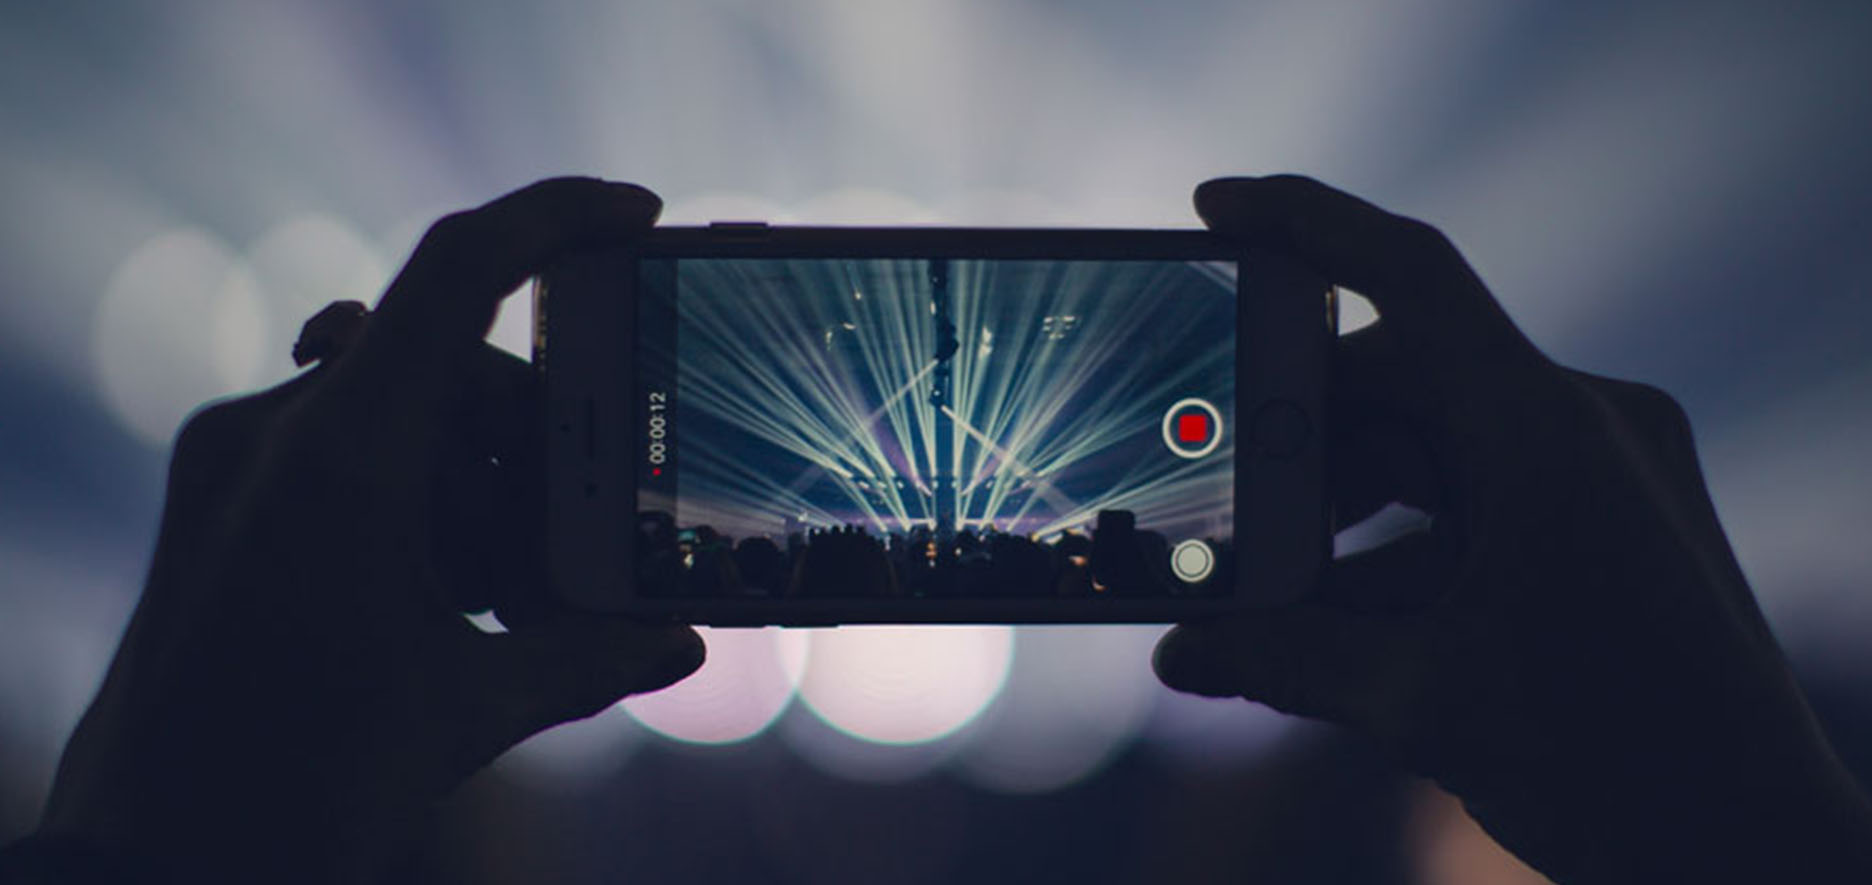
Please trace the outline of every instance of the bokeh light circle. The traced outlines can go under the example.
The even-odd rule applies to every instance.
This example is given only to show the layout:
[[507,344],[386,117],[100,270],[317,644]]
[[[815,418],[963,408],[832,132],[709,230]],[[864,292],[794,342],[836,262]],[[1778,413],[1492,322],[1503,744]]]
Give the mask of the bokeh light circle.
[[887,190],[868,188],[846,188],[823,193],[801,203],[793,214],[804,223],[840,225],[888,225],[929,224],[944,220],[938,212],[907,197]]
[[948,223],[973,226],[1018,226],[1035,227],[1058,226],[1083,226],[1083,221],[1076,212],[1059,204],[1048,196],[1037,192],[1009,189],[967,189],[942,198],[934,213]]
[[657,692],[626,699],[621,706],[650,730],[676,741],[699,744],[726,744],[745,740],[764,731],[788,707],[809,657],[808,639],[802,632],[777,629],[714,629],[697,627],[707,646],[707,659],[699,671],[675,685]]
[[1006,679],[1014,647],[1014,631],[1006,626],[933,626],[929,627],[851,626],[814,634],[811,656],[800,684],[801,700],[826,723],[854,737],[885,744],[913,744],[937,740],[963,727],[995,699]]
[[180,230],[157,235],[129,255],[113,276],[94,318],[91,340],[93,363],[105,399],[113,414],[138,438],[153,445],[167,445],[185,415],[204,401],[248,389],[259,381],[265,313],[254,277],[226,246],[204,231]]
[[1212,698],[1180,693],[1164,688],[1156,693],[1156,702],[1144,734],[1155,749],[1172,759],[1195,768],[1251,765],[1264,759],[1279,745],[1297,731],[1304,721],[1242,698]]
[[646,737],[645,729],[616,704],[593,716],[561,724],[534,735],[504,754],[497,762],[497,768],[534,787],[561,793],[576,793],[598,788],[629,761]]
[[707,191],[669,201],[659,216],[658,223],[662,225],[705,225],[715,222],[727,221],[777,224],[790,223],[795,216],[778,203],[756,194],[732,191]]
[[336,218],[317,214],[295,217],[276,226],[254,243],[247,255],[270,308],[271,321],[266,334],[270,339],[266,367],[268,373],[283,377],[296,370],[290,360],[290,348],[306,319],[335,300],[355,300],[373,306],[389,281],[390,269],[375,247],[348,224]]
[[855,736],[830,724],[801,703],[792,707],[780,718],[775,731],[791,752],[820,772],[843,780],[874,784],[894,784],[903,783],[935,772],[965,743],[979,720],[937,740],[911,744],[886,744]]
[[1150,652],[1162,627],[1102,626],[1021,627],[1017,631],[1018,640],[1007,685],[994,705],[968,733],[967,742],[948,767],[976,786],[1004,793],[1032,794],[1061,789],[1092,775],[1131,744],[1144,725],[1162,688],[1150,670]]

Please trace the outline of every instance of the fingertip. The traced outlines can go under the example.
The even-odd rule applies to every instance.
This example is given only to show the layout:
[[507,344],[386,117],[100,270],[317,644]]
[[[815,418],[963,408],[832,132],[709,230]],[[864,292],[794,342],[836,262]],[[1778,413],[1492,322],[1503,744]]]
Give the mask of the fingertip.
[[603,207],[629,227],[649,227],[659,216],[664,204],[660,197],[650,189],[636,183],[593,178],[573,178],[569,179],[547,180],[573,182],[569,189],[575,191],[574,199],[594,196]]
[[1249,176],[1225,176],[1211,179],[1203,182],[1196,187],[1193,194],[1193,204],[1198,215],[1211,229],[1223,229],[1229,226],[1242,202],[1244,194],[1259,180]]
[[604,182],[618,198],[630,202],[648,220],[652,222],[659,216],[664,204],[660,196],[648,188],[631,182],[608,181]]
[[1253,230],[1272,224],[1285,216],[1293,206],[1320,199],[1339,192],[1308,176],[1286,173],[1265,176],[1225,176],[1202,182],[1195,191],[1194,201],[1197,212],[1211,228],[1230,230]]
[[371,327],[357,349],[379,354],[367,362],[387,367],[376,371],[413,376],[428,394],[443,373],[436,368],[454,366],[460,351],[485,338],[500,301],[564,253],[629,243],[647,233],[661,213],[662,201],[655,193],[637,184],[586,177],[558,177],[538,181],[473,209],[444,216],[431,225],[379,303]]
[[686,626],[671,627],[659,641],[664,646],[648,669],[645,679],[640,686],[634,689],[635,693],[656,691],[679,682],[699,670],[706,660],[706,644],[694,629]]
[[1179,625],[1164,635],[1155,647],[1152,658],[1152,667],[1160,682],[1178,692],[1208,697],[1234,697],[1242,695],[1220,663],[1216,638],[1208,628],[1190,625]]
[[494,249],[505,257],[504,264],[517,265],[528,271],[536,270],[553,254],[567,249],[597,246],[621,237],[630,237],[653,225],[663,206],[660,196],[640,185],[591,177],[570,176],[544,179],[500,197],[467,214],[485,223],[477,226],[483,235],[482,249]]

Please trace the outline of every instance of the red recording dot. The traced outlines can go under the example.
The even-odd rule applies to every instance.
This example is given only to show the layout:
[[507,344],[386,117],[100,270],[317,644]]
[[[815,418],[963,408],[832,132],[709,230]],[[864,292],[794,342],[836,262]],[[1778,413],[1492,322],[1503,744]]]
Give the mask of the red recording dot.
[[1209,423],[1207,415],[1197,412],[1183,414],[1177,417],[1177,437],[1179,442],[1186,443],[1201,443],[1209,437]]
[[653,468],[652,473],[653,476],[660,476],[661,472],[661,468]]

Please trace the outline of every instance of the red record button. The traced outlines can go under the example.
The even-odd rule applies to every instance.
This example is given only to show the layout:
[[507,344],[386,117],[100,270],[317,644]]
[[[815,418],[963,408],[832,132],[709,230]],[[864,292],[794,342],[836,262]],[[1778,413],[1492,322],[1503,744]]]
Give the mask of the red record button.
[[1177,438],[1180,443],[1199,444],[1207,441],[1209,433],[1209,423],[1206,415],[1195,412],[1185,412],[1177,417]]
[[1165,412],[1162,424],[1162,435],[1166,446],[1177,456],[1188,459],[1197,459],[1212,453],[1220,445],[1222,434],[1222,420],[1220,412],[1208,401],[1193,397],[1178,401]]

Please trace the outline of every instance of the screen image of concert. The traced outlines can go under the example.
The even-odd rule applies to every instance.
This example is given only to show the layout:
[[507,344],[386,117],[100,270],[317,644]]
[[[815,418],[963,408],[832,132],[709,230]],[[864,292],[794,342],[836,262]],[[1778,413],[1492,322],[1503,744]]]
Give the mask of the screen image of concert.
[[1233,262],[886,258],[673,258],[641,261],[638,286],[637,577],[644,595],[715,597],[857,597],[1214,596],[1232,587],[1237,272]]

